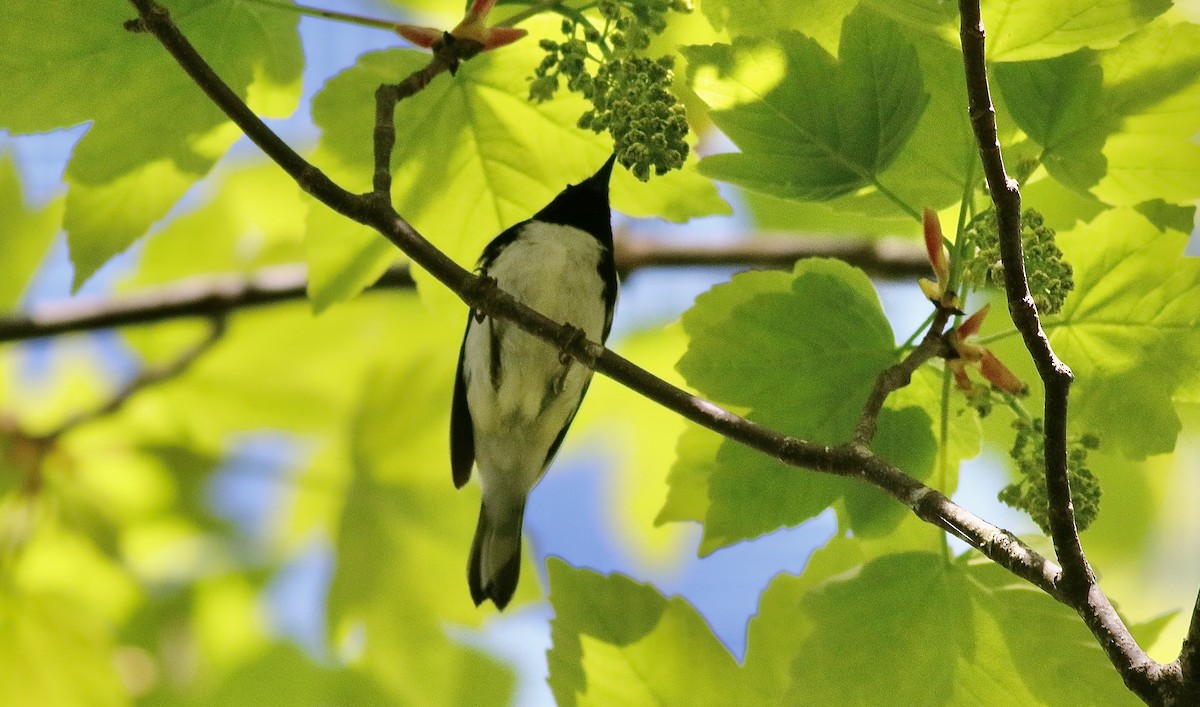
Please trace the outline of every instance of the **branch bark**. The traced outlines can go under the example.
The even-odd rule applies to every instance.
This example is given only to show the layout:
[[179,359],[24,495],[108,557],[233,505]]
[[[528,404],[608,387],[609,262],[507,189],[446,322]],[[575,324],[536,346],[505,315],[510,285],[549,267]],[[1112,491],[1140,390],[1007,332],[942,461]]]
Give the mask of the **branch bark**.
[[[0,317],[0,342],[26,340],[79,332],[153,323],[175,319],[200,317],[207,318],[224,317],[236,310],[305,299],[307,285],[304,265],[265,268],[249,276],[240,275],[199,277],[141,291],[112,300],[72,301],[39,305],[27,314],[17,314]],[[408,269],[388,270],[375,287],[412,287],[412,281]]]

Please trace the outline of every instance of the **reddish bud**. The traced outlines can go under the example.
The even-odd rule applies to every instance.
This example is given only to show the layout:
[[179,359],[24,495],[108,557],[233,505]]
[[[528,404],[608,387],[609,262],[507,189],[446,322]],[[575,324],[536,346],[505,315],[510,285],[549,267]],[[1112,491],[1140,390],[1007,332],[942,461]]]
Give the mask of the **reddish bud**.
[[972,390],[972,384],[967,374],[962,360],[950,361],[950,368],[955,380],[956,385],[963,393],[970,393]]
[[982,375],[997,388],[1014,395],[1023,395],[1027,389],[1024,383],[1014,374],[988,350],[984,348],[980,366]]
[[432,48],[437,41],[441,39],[444,33],[440,30],[432,28],[403,24],[395,24],[394,31],[402,37],[414,45],[424,48]]
[[958,326],[957,331],[961,338],[966,338],[977,335],[986,316],[990,309],[990,303],[989,303],[965,320]]
[[941,226],[936,212],[930,208],[926,208],[923,213],[923,223],[924,239],[929,259],[940,286],[944,290],[949,280],[949,262],[944,243],[944,238]]

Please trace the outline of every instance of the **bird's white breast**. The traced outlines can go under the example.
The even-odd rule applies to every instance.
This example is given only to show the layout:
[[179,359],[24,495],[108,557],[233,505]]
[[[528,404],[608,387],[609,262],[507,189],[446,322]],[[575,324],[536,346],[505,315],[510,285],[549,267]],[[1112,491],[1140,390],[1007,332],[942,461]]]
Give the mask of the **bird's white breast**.
[[[564,376],[558,348],[540,340],[503,321],[488,318],[481,322],[471,319],[466,342],[469,353],[464,374],[474,430],[478,466],[483,489],[526,494],[544,471],[544,463],[548,450],[576,407],[592,371],[574,361]],[[591,235],[578,229],[556,224],[531,223],[487,266],[487,274],[497,281],[498,286],[525,304],[556,321],[578,327],[592,341],[600,340],[606,319],[604,281],[597,270],[604,248]],[[498,384],[492,379],[492,341],[499,341]],[[555,379],[561,379],[561,388],[554,385]]]

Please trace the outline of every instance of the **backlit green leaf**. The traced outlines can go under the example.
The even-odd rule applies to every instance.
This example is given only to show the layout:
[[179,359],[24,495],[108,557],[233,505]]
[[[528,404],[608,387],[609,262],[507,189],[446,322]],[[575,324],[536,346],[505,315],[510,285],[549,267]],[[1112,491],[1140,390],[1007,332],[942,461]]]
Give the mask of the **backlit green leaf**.
[[975,561],[966,564],[965,573],[972,581],[969,585],[977,616],[985,613],[999,627],[1015,671],[1030,692],[1045,704],[1135,705],[1140,703],[1125,687],[1101,648],[1077,614],[998,566],[973,554]]
[[1190,205],[1200,196],[1200,148],[1193,139],[1200,121],[1200,83],[1196,80],[1200,67],[1200,26],[1187,23],[1170,25],[1161,20],[1130,37],[1118,47],[1103,54],[1101,61],[1105,83],[1105,107],[1119,119],[1119,129],[1105,142],[1104,155],[1108,163],[1108,174],[1094,189],[1095,196],[1108,203],[1125,206],[1159,198],[1171,204]]
[[1072,368],[1076,377],[1071,400],[1072,421],[1080,429],[1098,433],[1105,448],[1109,445],[1134,458],[1172,450],[1181,425],[1171,398],[1183,379],[1174,375],[1164,375],[1164,361],[1174,370],[1195,370],[1200,364],[1200,262],[1182,255],[1188,236],[1175,230],[1160,231],[1133,210],[1115,210],[1100,215],[1094,222],[1059,236],[1059,243],[1073,268],[1076,288],[1057,317],[1047,318],[1046,327],[1056,350]]
[[[91,126],[77,146],[66,175],[70,188],[65,217],[76,267],[76,287],[109,258],[127,247],[163,216],[191,184],[204,175],[237,137],[237,131],[150,34],[126,32],[122,24],[136,13],[126,1],[104,0],[83,5],[65,0],[34,3],[4,3],[0,10],[0,45],[6,49],[0,61],[0,72],[6,77],[5,100],[0,103],[0,125],[16,133],[42,132],[91,121]],[[166,4],[184,32],[215,70],[239,95],[255,97],[260,108],[289,113],[299,96],[302,57],[294,14],[236,0],[177,0]]]
[[995,80],[1017,125],[1044,148],[1040,159],[1049,172],[1062,182],[1082,192],[1093,186],[1106,174],[1107,162],[1102,152],[1107,136],[1113,127],[1104,112],[1103,75],[1095,54],[1090,52],[1077,52],[1066,56],[1042,61],[1001,64],[994,69]]
[[743,151],[705,158],[701,168],[706,174],[753,190],[793,199],[828,200],[868,186],[883,191],[877,175],[892,162],[911,134],[927,102],[916,53],[895,25],[870,12],[857,12],[846,18],[837,61],[811,39],[794,32],[781,33],[776,40],[737,40],[734,44],[688,48],[690,85],[712,109],[712,119]]
[[[749,418],[781,431],[821,444],[848,441],[877,374],[896,359],[892,334],[868,279],[860,272],[838,261],[800,260],[792,274],[775,272],[742,274],[699,297],[682,321],[692,343],[678,366],[690,385],[716,401],[750,409]],[[702,553],[809,519],[843,496],[862,511],[876,507],[878,492],[844,478],[792,468],[739,444],[725,441],[719,448],[708,484],[708,504]],[[905,445],[892,445],[892,435],[907,439],[907,449],[895,460],[922,477],[931,471],[933,444],[926,415],[886,413],[881,421],[883,447],[894,451]],[[852,514],[865,526],[882,521],[871,512]],[[694,500],[672,512],[685,517],[700,510]],[[698,488],[699,478],[682,479],[691,488]]]
[[[425,236],[466,267],[473,266],[484,245],[505,228],[533,215],[564,188],[590,175],[605,160],[611,148],[607,139],[575,126],[587,103],[570,93],[540,105],[528,102],[526,77],[543,55],[534,41],[526,40],[465,62],[455,76],[441,75],[418,95],[397,104],[393,194],[397,210]],[[313,118],[323,132],[315,163],[337,175],[351,189],[367,190],[373,169],[372,142],[375,91],[382,82],[396,82],[429,62],[427,53],[394,50],[366,54],[352,67],[330,80],[314,100]],[[324,306],[356,294],[394,260],[394,249],[378,243],[379,238],[360,228],[338,244],[346,228],[331,236],[320,232],[321,220],[309,224],[310,237],[322,239],[310,252],[318,304]],[[637,216],[661,216],[675,221],[729,211],[711,183],[690,168],[644,184],[620,168],[613,176],[613,208]],[[418,273],[423,295],[450,299],[440,287],[430,288],[423,272]],[[530,23],[535,34],[559,25],[558,21]],[[326,216],[314,209],[314,219]]]
[[982,4],[982,15],[986,29],[988,58],[993,61],[1020,61],[1065,55],[1084,47],[1096,49],[1110,48],[1172,6],[1170,0],[1058,0],[1048,3],[1041,0],[985,0]]
[[962,659],[990,659],[979,654],[973,629],[966,579],[934,554],[912,553],[887,556],[869,563],[848,579],[828,582],[801,598],[800,611],[811,620],[812,627],[792,662],[790,702],[808,704],[870,704],[883,694],[893,704],[949,704],[947,697],[958,678],[957,667]]

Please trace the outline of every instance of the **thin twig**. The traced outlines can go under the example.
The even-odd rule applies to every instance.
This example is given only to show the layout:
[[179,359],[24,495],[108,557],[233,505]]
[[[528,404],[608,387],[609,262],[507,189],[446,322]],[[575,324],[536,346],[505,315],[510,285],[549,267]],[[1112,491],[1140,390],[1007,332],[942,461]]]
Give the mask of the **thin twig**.
[[887,368],[878,375],[872,390],[856,425],[853,439],[855,444],[868,447],[875,434],[878,422],[878,417],[887,398],[890,394],[908,385],[914,372],[922,365],[933,358],[948,355],[949,347],[943,335],[943,331],[951,315],[951,310],[939,307],[922,342],[901,361]]
[[[959,537],[1002,566],[1061,601],[1065,600],[1058,588],[1062,570],[1005,531],[985,521],[854,443],[831,447],[786,436],[731,413],[666,382],[594,342],[576,338],[564,351],[599,373],[713,431],[793,465],[827,473],[860,478],[904,503],[920,518]],[[333,183],[276,137],[213,72],[154,0],[131,0],[149,30],[214,101],[258,145],[313,196],[340,213],[379,231],[413,260],[459,296],[470,307],[511,322],[530,334],[550,342],[562,340],[564,327],[525,306],[490,282],[472,275],[431,245],[383,200],[354,195]]]
[[391,160],[395,139],[395,110],[398,102],[424,89],[432,80],[445,71],[455,72],[460,62],[468,60],[482,51],[482,45],[476,41],[458,39],[446,32],[440,41],[436,43],[429,63],[397,84],[383,84],[376,90],[376,116],[374,132],[374,160],[373,189],[374,197],[388,204],[392,203],[390,194],[392,179]]
[[1018,183],[1007,175],[1002,157],[986,68],[985,35],[979,0],[960,0],[961,39],[971,122],[978,142],[986,179],[996,210],[1009,313],[1037,368],[1045,390],[1045,453],[1048,502],[1052,541],[1063,570],[1060,589],[1066,600],[1081,616],[1131,690],[1148,703],[1161,699],[1158,683],[1162,682],[1162,666],[1150,659],[1133,638],[1105,594],[1100,589],[1080,543],[1071,500],[1067,464],[1066,422],[1069,390],[1073,377],[1069,368],[1055,354],[1041,326],[1039,315],[1028,287],[1021,236],[1021,198]]
[[97,409],[76,414],[48,433],[40,437],[48,446],[69,432],[82,425],[116,413],[120,410],[140,391],[180,376],[197,360],[220,340],[226,329],[225,317],[219,316],[212,319],[209,331],[203,339],[184,351],[167,365],[144,370],[123,386]]

